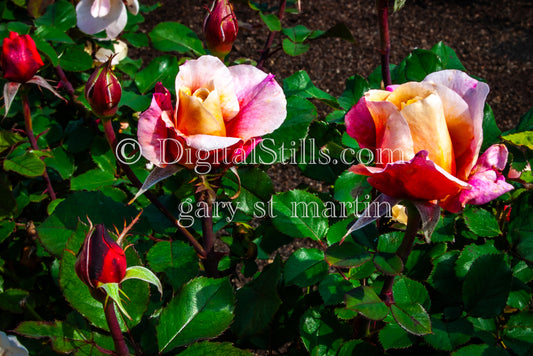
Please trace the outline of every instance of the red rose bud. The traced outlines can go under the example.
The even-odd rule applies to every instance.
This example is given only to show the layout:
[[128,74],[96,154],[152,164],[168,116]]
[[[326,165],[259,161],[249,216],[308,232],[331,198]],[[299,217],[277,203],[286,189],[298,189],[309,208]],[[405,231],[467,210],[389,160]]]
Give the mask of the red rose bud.
[[203,30],[208,49],[214,55],[222,59],[229,53],[237,36],[238,30],[238,23],[234,13],[232,4],[227,0],[215,0],[209,14],[207,16],[204,21]]
[[95,114],[104,118],[113,116],[117,111],[119,102],[120,102],[122,91],[120,83],[112,71],[111,66],[111,57],[107,62],[97,68],[88,81],[85,88],[85,96]]
[[99,223],[94,229],[86,238],[75,265],[76,274],[84,283],[93,288],[98,288],[100,283],[120,283],[126,274],[127,263],[125,254],[123,250],[109,235],[104,225]]
[[10,32],[9,37],[3,40],[1,56],[0,57],[0,64],[4,72],[4,78],[10,81],[22,83],[26,82],[32,78],[35,74],[44,64],[36,48],[35,42],[33,40],[29,35],[20,35],[15,32]]

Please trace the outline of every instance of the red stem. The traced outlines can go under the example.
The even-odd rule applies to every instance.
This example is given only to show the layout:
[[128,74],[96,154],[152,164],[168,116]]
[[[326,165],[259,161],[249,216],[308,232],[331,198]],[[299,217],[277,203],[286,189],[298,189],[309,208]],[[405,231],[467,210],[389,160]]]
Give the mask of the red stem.
[[[200,257],[204,258],[206,257],[206,253],[201,245],[194,237],[173,215],[151,192],[147,191],[144,194],[150,201],[155,206],[172,222],[189,241]],[[106,120],[102,120],[105,134],[107,140],[114,153],[115,153],[117,145],[117,139],[112,125],[112,121],[110,119]],[[129,180],[139,189],[142,187],[142,182],[138,179],[129,166],[117,160],[118,164],[125,173]]]
[[212,198],[210,194],[212,191],[205,179],[203,183],[206,189],[199,192],[196,196],[197,201],[207,204],[207,216],[201,218],[203,241],[203,248],[206,256],[203,262],[205,270],[207,276],[215,278],[219,276],[218,265],[219,259],[214,249],[216,237],[213,228],[213,222],[212,209],[215,198]]
[[389,62],[390,52],[391,47],[390,42],[389,27],[388,23],[389,7],[388,0],[376,0],[376,4],[380,37],[380,45],[381,65],[381,69],[383,81],[384,86],[386,87],[392,84],[390,72],[390,66]]
[[116,354],[120,356],[129,356],[129,350],[126,344],[115,312],[114,303],[112,300],[108,300],[104,305],[105,314],[109,329],[114,342]]
[[[23,108],[23,113],[25,121],[25,130],[30,142],[30,144],[33,150],[39,151],[38,144],[34,134],[32,124],[31,111],[28,97],[26,93],[22,91],[21,96]],[[47,186],[47,190],[52,200],[56,200],[56,195],[48,175],[45,167],[44,171],[42,175],[46,182]]]
[[[263,67],[264,63],[271,53],[270,50],[273,40],[275,36],[279,31],[271,31],[268,36],[267,40],[263,49],[260,53],[261,53],[261,57],[256,66],[259,69],[263,69]],[[279,10],[278,13],[278,17],[281,23],[285,10],[286,4],[286,0],[280,0]]]

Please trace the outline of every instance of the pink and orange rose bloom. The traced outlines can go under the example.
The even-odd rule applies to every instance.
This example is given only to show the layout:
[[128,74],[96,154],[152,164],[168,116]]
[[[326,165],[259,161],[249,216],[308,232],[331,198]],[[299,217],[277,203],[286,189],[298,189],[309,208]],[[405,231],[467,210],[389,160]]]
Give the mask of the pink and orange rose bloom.
[[351,172],[368,176],[369,183],[378,190],[392,198],[434,203],[451,212],[459,212],[467,204],[483,204],[514,188],[505,181],[502,172],[506,164],[508,152],[505,146],[501,144],[490,146],[483,155],[479,156],[483,137],[482,128],[484,103],[489,91],[488,85],[478,81],[458,70],[446,70],[430,74],[421,82],[413,82],[392,86],[384,90],[369,90],[346,115],[346,125],[348,134],[356,139],[361,147],[371,149],[378,157],[376,166],[356,165],[350,168]]
[[170,164],[177,164],[194,169],[199,161],[210,164],[209,168],[233,165],[244,159],[260,140],[261,136],[272,132],[282,124],[286,116],[286,100],[282,89],[271,74],[267,74],[251,65],[238,65],[227,67],[216,57],[206,55],[194,60],[189,60],[180,67],[175,83],[177,100],[174,107],[170,92],[159,83],[157,84],[150,108],[140,115],[138,127],[138,138],[144,156],[158,167],[163,168]]

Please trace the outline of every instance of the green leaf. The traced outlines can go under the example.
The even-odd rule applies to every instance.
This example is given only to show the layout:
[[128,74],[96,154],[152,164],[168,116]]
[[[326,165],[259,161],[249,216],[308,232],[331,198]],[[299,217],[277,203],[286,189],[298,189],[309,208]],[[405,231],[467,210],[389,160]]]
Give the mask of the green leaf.
[[232,327],[232,331],[241,339],[250,340],[251,336],[265,332],[268,328],[270,323],[282,302],[278,293],[278,284],[280,283],[282,266],[280,257],[277,255],[273,263],[265,268],[254,280],[238,290],[236,294],[236,299],[235,318]]
[[13,211],[16,207],[17,203],[13,195],[11,186],[7,176],[4,171],[0,171],[0,218],[11,216]]
[[323,216],[324,208],[323,202],[318,198],[310,193],[298,190],[291,191],[272,196],[273,211],[274,215],[272,221],[275,227],[280,231],[292,237],[302,238],[309,237],[315,240],[321,240],[326,234],[328,227],[328,222],[327,218]]
[[352,290],[347,293],[345,298],[346,304],[346,308],[355,311],[372,320],[383,320],[389,313],[389,309],[386,304],[382,301],[372,288],[368,286],[361,286]]
[[403,8],[406,2],[406,0],[394,0],[393,11],[393,12],[397,12],[398,11],[402,8]]
[[173,82],[178,72],[178,63],[175,56],[166,55],[155,58],[149,65],[135,75],[135,83],[141,94],[144,94],[155,86],[156,82],[162,82],[164,86],[169,88],[169,90],[173,90],[174,86]]
[[230,326],[233,319],[234,297],[232,288],[228,278],[214,279],[199,277],[187,283],[162,311],[157,328],[158,345],[160,351],[170,350],[176,347],[189,344],[200,339],[216,337]]
[[145,47],[149,47],[149,40],[147,35],[143,33],[125,33],[121,36],[133,46],[139,48]]
[[122,94],[121,99],[119,103],[119,108],[122,106],[128,106],[133,110],[137,112],[144,111],[149,108],[151,101],[151,95],[139,95],[133,92],[124,90]]
[[399,82],[412,81],[421,81],[429,74],[437,71],[442,70],[442,64],[437,55],[430,51],[422,49],[416,49],[411,53],[410,53],[402,63],[398,67],[398,76],[401,81]]
[[176,22],[164,22],[157,24],[149,34],[149,36],[152,41],[153,45],[157,50],[164,51],[176,51],[180,53],[184,53],[191,52],[198,56],[205,54],[205,51],[202,46],[202,43],[194,32],[186,26]]
[[373,261],[377,269],[386,275],[397,275],[401,273],[404,266],[402,261],[400,257],[393,253],[383,253],[379,252],[374,255]]
[[283,87],[286,97],[296,95],[303,98],[312,98],[317,99],[333,107],[338,108],[338,105],[335,98],[331,95],[317,88],[312,82],[308,74],[304,71],[299,71],[294,74],[283,81]]
[[[87,216],[94,224],[104,223],[107,227],[118,226],[123,226],[124,220],[131,221],[139,212],[132,206],[125,206],[124,204],[116,202],[99,192],[87,192],[83,191],[71,194],[55,208],[54,212],[37,228],[39,238],[43,246],[51,253],[57,256],[61,256],[65,248],[68,239],[76,232],[79,219],[86,221]],[[138,223],[134,229],[141,228],[142,224]]]
[[24,290],[12,288],[9,288],[0,293],[0,309],[7,311],[11,313],[23,313],[25,309],[22,306],[26,303],[25,299],[29,297],[30,293]]
[[504,336],[506,339],[510,339],[514,341],[518,341],[527,343],[532,346],[533,342],[533,312],[529,311],[521,312],[510,317],[504,330]]
[[278,17],[274,14],[265,14],[262,12],[258,13],[265,24],[266,24],[269,30],[269,31],[273,32],[277,31],[281,31],[282,27],[281,23]]
[[[15,222],[9,221],[0,221],[0,244],[6,239],[15,231],[15,226],[16,228]],[[1,293],[1,289],[0,287],[0,291]]]
[[31,151],[29,151],[19,156],[5,158],[3,166],[6,171],[12,171],[25,176],[30,177],[36,177],[40,176],[44,173],[45,169],[45,165],[38,155]]
[[324,260],[324,255],[322,251],[314,248],[302,248],[297,250],[290,256],[285,265],[284,272],[285,283],[288,285],[296,284],[300,287],[307,287],[317,283],[327,275],[328,267],[327,263]]
[[241,182],[232,171],[228,171],[224,177],[222,182],[222,186],[227,194],[231,196],[239,193],[237,197],[231,200],[234,206],[248,215],[252,215],[255,217],[264,217],[266,214],[266,205],[274,193],[274,189],[272,181],[268,175],[261,169],[253,167],[242,167],[237,172]]
[[317,356],[322,355],[331,356],[335,356],[343,341],[342,330],[346,327],[341,325],[335,317],[324,309],[314,308],[309,308],[302,316],[300,320],[300,334],[303,342],[310,355]]
[[395,279],[392,290],[394,299],[396,303],[405,304],[414,303],[418,303],[422,305],[425,309],[429,310],[431,304],[431,300],[427,291],[423,284],[417,281],[408,278],[404,276],[400,276]]
[[339,98],[338,102],[343,109],[348,110],[352,108],[356,104],[366,91],[368,91],[370,88],[368,81],[359,75],[355,75],[350,77],[346,82],[346,86],[344,91]]
[[107,186],[111,185],[116,181],[115,177],[113,173],[108,171],[103,171],[99,169],[93,169],[71,179],[71,190],[100,190],[103,186]]
[[494,254],[500,253],[494,246],[494,241],[488,241],[482,245],[470,244],[466,246],[461,253],[461,254],[456,262],[455,270],[458,277],[463,278],[467,273],[474,261],[479,257],[483,255]]
[[531,300],[531,293],[532,291],[530,287],[519,279],[515,277],[513,277],[511,289],[508,299],[506,304],[511,307],[516,309],[523,310],[528,306]]
[[435,53],[441,61],[444,69],[456,69],[466,71],[465,67],[462,64],[458,58],[454,50],[446,45],[441,41],[435,45],[431,48],[431,52]]
[[438,350],[449,351],[454,351],[457,347],[466,343],[471,339],[473,332],[473,327],[466,319],[460,319],[445,322],[437,318],[432,317],[431,320],[433,334],[427,335],[424,336],[424,340],[433,347]]
[[434,265],[434,268],[428,280],[429,284],[439,292],[443,297],[447,298],[452,302],[460,302],[461,288],[461,284],[455,273],[455,263],[459,255],[458,251],[454,250],[444,254],[433,261]]
[[508,237],[515,247],[517,252],[522,258],[531,263],[533,263],[533,221],[530,217],[529,213],[533,204],[533,194],[523,194],[513,205],[511,213],[511,221],[509,225],[509,232]]
[[486,210],[479,208],[475,208],[468,206],[464,211],[463,215],[467,226],[472,232],[479,236],[484,237],[495,237],[502,234],[495,216]]
[[319,38],[317,37],[326,38],[340,38],[352,43],[356,43],[355,39],[347,25],[344,23],[336,23],[335,25],[322,33],[318,33],[315,37],[315,33],[320,32],[315,30],[311,38]]
[[75,43],[66,33],[66,32],[58,28],[49,26],[39,26],[35,32],[35,36],[40,38],[45,41],[57,42],[62,43],[70,44],[74,45]]
[[465,277],[462,294],[466,311],[472,316],[486,318],[494,317],[500,314],[506,303],[510,290],[512,279],[512,273],[503,255],[485,255],[480,257],[473,263]]
[[35,20],[36,26],[47,26],[55,28],[61,31],[65,32],[76,25],[76,14],[74,6],[70,2],[63,0],[59,0],[47,7],[46,12],[42,16]]
[[93,64],[93,60],[91,56],[84,51],[83,47],[79,47],[69,46],[68,50],[64,50],[59,56],[59,63],[64,70],[67,71],[80,72],[85,71],[91,69]]
[[387,324],[386,324],[384,328],[379,331],[379,341],[382,346],[385,350],[392,349],[401,349],[406,348],[412,346],[413,342],[416,339],[396,323],[392,322]]
[[154,272],[164,272],[174,290],[178,290],[183,284],[195,277],[198,271],[198,257],[193,247],[186,243],[181,241],[161,241],[152,246],[148,252],[146,258]]
[[509,354],[503,349],[497,347],[484,344],[473,344],[461,348],[451,354],[453,356],[475,356],[479,355],[484,356],[508,356]]
[[282,33],[289,37],[290,41],[293,42],[299,43],[303,42],[312,35],[314,31],[313,31],[302,25],[297,25],[297,26],[289,28],[283,28]]
[[163,294],[163,289],[161,283],[157,277],[153,272],[146,268],[142,266],[131,266],[126,269],[126,273],[122,281],[130,279],[136,279],[141,280],[147,282],[156,286],[161,295]]
[[202,356],[206,355],[227,356],[252,356],[252,354],[248,351],[236,348],[231,343],[227,342],[219,343],[207,341],[196,343],[191,345],[184,351],[177,354],[180,356]]
[[502,137],[505,140],[512,143],[518,146],[523,146],[528,148],[529,150],[533,150],[533,131],[524,131],[518,133],[506,135]]
[[2,130],[1,132],[0,130],[0,153],[9,148],[22,141],[24,141],[24,138],[17,133],[9,131]]
[[359,266],[372,259],[372,255],[368,252],[361,245],[353,243],[349,241],[345,241],[341,244],[336,244],[329,246],[325,252],[325,259],[327,263],[331,266],[340,267],[355,267]]
[[416,335],[425,335],[432,332],[430,317],[424,308],[418,303],[396,303],[391,306],[391,313],[398,324],[404,329],[410,333]]
[[496,123],[495,117],[493,113],[492,108],[487,104],[485,104],[484,109],[483,122],[482,126],[483,132],[483,141],[481,151],[484,151],[493,144],[498,143],[500,139],[501,132]]
[[[341,275],[337,274],[328,274],[320,283],[318,289],[321,296],[324,302],[324,305],[334,305],[339,304],[343,302],[345,294],[355,286],[351,282],[344,279]],[[355,287],[360,284],[356,281]]]
[[68,155],[63,148],[59,146],[52,150],[53,156],[45,158],[44,161],[47,167],[54,169],[58,172],[62,179],[67,179],[71,177],[75,170],[75,166],[72,157]]

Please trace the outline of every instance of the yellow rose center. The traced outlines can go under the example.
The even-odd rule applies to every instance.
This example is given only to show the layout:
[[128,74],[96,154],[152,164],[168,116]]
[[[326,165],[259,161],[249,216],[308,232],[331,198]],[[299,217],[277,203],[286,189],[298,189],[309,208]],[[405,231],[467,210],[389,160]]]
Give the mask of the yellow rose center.
[[179,89],[179,100],[176,121],[176,128],[186,135],[190,135],[201,134],[219,136],[226,136],[226,131],[220,104],[220,98],[216,90],[210,90],[206,88],[200,88],[196,90],[191,94],[191,89],[185,87]]
[[424,98],[420,96],[417,96],[413,98],[408,100],[405,102],[401,102],[401,105],[400,110],[401,110],[407,106],[415,103]]

